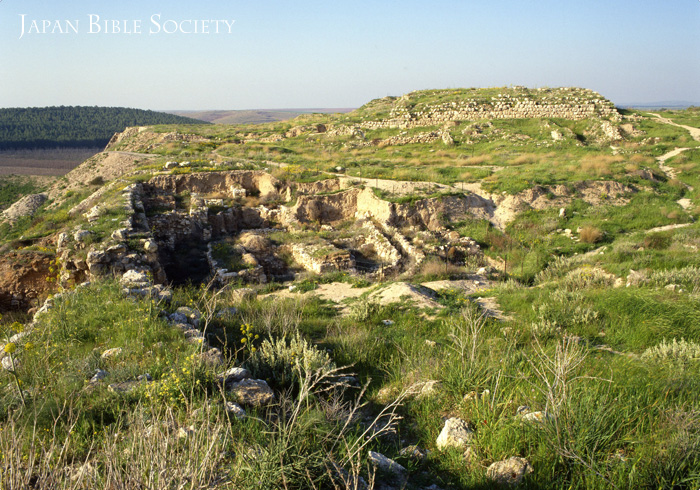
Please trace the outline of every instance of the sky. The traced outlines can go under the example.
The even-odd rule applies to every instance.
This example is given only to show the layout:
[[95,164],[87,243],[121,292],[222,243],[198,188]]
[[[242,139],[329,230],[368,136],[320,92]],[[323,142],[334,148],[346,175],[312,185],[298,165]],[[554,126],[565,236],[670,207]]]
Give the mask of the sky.
[[700,0],[434,0],[430,1],[402,0],[233,0],[186,2],[179,0],[74,0],[69,3],[31,0],[0,0],[0,107],[35,107],[61,105],[119,106],[158,110],[218,110],[290,108],[356,108],[372,99],[421,89],[523,85],[529,87],[577,86],[593,89],[619,105],[674,101],[700,102]]

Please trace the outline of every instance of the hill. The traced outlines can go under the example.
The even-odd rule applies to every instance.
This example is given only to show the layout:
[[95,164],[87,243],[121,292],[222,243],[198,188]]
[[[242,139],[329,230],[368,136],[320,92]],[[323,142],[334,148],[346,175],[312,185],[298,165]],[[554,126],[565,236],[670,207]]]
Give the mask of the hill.
[[288,120],[303,114],[312,113],[339,113],[348,112],[352,109],[282,109],[278,110],[250,110],[210,111],[170,111],[169,113],[192,118],[216,124],[257,124]]
[[0,109],[0,150],[13,149],[59,148],[83,148],[104,147],[115,132],[119,132],[130,126],[140,126],[160,124],[202,124],[202,122],[194,119],[158,112],[137,109],[110,107],[62,107],[28,108],[12,108]]
[[348,114],[304,114],[292,120],[261,124],[130,127],[113,137],[107,148],[46,189],[18,178],[1,189],[0,206],[31,192],[3,211],[0,226],[0,328],[3,387],[0,394],[0,473],[7,488],[294,488],[343,489],[404,488],[408,490],[515,488],[698,488],[700,474],[700,111],[619,111],[599,93],[577,88],[535,90],[510,87],[425,91],[375,100]]

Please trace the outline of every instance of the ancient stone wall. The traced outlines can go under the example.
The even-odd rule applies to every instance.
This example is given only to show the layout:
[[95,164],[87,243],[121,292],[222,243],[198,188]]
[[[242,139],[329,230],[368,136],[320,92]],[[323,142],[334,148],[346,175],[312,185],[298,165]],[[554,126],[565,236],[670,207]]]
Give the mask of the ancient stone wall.
[[579,120],[594,117],[613,120],[617,122],[621,120],[621,116],[612,103],[591,91],[572,91],[570,95],[564,96],[560,90],[558,97],[538,98],[525,94],[520,95],[500,94],[489,101],[463,100],[423,106],[416,109],[409,106],[410,98],[402,97],[393,107],[388,118],[380,121],[366,121],[359,124],[362,129],[407,128],[430,126],[439,126],[456,121],[472,121],[486,119],[560,118],[572,120]]
[[306,270],[319,274],[336,271],[351,271],[355,269],[355,263],[350,253],[333,247],[333,252],[318,256],[317,253],[321,248],[326,249],[332,247],[330,244],[311,246],[304,244],[296,244],[291,247],[291,252],[295,262]]

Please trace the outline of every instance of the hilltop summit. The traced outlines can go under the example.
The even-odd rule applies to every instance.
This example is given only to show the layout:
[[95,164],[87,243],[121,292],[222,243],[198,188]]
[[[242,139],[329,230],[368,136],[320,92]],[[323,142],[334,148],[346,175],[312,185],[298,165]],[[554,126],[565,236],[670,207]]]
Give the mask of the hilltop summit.
[[370,124],[369,127],[399,127],[406,128],[433,125],[451,121],[472,121],[486,119],[557,118],[579,120],[594,117],[620,121],[620,115],[612,102],[592,90],[572,87],[531,89],[523,87],[484,88],[425,90],[411,92],[400,97],[385,97],[371,101],[352,113],[351,116],[358,116],[365,121],[378,121],[380,124]]

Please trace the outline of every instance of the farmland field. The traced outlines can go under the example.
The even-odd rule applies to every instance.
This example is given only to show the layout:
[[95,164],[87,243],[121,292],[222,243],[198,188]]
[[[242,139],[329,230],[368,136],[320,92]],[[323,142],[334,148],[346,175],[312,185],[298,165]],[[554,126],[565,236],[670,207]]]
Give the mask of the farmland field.
[[61,149],[19,150],[0,151],[0,175],[10,175],[61,176],[73,169],[82,162],[100,151],[100,148],[80,149]]

